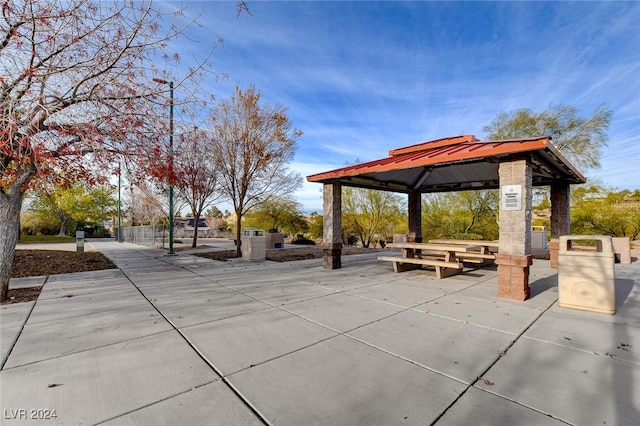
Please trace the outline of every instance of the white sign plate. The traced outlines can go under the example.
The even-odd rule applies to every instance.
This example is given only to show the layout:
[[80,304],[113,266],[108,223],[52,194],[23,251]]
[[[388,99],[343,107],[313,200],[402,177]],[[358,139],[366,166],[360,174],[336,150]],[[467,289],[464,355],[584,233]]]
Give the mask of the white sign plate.
[[506,185],[502,187],[501,201],[502,199],[502,210],[509,211],[517,211],[521,210],[522,206],[522,185]]

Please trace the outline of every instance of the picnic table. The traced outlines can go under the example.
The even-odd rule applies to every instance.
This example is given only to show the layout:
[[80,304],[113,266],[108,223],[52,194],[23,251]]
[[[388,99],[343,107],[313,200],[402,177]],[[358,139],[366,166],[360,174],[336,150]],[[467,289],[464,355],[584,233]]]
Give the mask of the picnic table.
[[469,240],[447,239],[433,239],[428,241],[429,243],[440,244],[446,244],[461,245],[466,246],[471,245],[480,246],[480,253],[489,253],[493,250],[490,249],[497,249],[499,245],[499,241],[475,240]]
[[402,256],[379,256],[377,260],[392,261],[396,273],[414,269],[418,269],[425,265],[434,267],[436,272],[436,278],[439,279],[461,273],[463,270],[463,262],[466,259],[478,259],[483,260],[494,256],[490,254],[481,252],[482,248],[480,245],[465,244],[423,243],[414,243],[389,243],[386,247],[402,249]]
[[495,252],[497,252],[499,245],[499,241],[477,240],[440,239],[429,240],[429,243],[446,244],[460,245],[467,246],[471,245],[478,246],[479,250],[461,257],[464,262],[473,263],[477,264],[479,266],[486,266],[494,263],[495,259]]

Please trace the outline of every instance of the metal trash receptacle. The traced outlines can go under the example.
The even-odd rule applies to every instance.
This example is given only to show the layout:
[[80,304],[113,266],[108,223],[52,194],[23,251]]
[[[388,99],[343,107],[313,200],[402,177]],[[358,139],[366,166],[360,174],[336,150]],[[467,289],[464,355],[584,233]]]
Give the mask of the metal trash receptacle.
[[[615,258],[611,236],[559,236],[558,269],[558,280],[559,302],[560,307],[610,314],[615,314]],[[596,243],[595,249],[576,249],[572,242],[591,241]]]
[[531,247],[534,249],[543,249],[547,250],[549,249],[547,237],[547,231],[545,226],[531,226]]
[[246,261],[264,261],[266,258],[266,239],[264,230],[261,230],[252,228],[242,229],[241,246],[242,259]]

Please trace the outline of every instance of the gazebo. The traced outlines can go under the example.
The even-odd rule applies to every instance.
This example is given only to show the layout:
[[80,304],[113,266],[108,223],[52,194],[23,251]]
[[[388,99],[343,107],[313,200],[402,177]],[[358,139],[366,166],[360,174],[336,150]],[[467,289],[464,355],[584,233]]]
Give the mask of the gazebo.
[[408,238],[410,242],[422,242],[421,215],[421,193],[490,189],[500,189],[499,228],[499,245],[496,261],[498,268],[498,297],[524,301],[529,295],[529,267],[532,262],[531,245],[532,193],[533,186],[551,186],[551,239],[570,234],[570,185],[585,183],[587,178],[552,144],[550,136],[496,141],[482,141],[470,134],[439,139],[389,151],[389,157],[308,176],[307,181],[323,183],[323,267],[327,269],[340,269],[342,247],[341,200],[342,186],[348,186],[397,192],[408,194]]

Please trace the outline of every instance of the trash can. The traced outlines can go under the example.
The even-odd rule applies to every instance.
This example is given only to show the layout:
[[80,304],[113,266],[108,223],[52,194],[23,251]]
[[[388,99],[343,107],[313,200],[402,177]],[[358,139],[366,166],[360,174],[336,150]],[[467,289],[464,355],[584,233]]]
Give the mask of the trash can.
[[547,238],[547,232],[545,226],[532,226],[531,239],[531,247],[534,249],[545,249],[545,250],[549,249]]
[[266,258],[266,249],[265,232],[262,230],[252,228],[242,229],[241,246],[242,259],[246,261],[264,261]]
[[[560,307],[610,314],[615,314],[615,259],[611,236],[559,236],[558,267],[558,280],[559,302]],[[580,241],[585,242],[596,242],[596,247],[587,246],[576,247]]]

